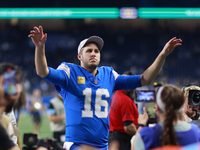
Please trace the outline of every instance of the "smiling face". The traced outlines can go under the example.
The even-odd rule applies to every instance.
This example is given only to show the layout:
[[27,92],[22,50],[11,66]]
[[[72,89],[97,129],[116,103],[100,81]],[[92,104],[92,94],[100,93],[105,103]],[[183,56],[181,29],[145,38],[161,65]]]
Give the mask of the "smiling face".
[[92,69],[92,71],[96,69],[97,69],[98,66],[100,62],[100,51],[98,47],[95,43],[87,43],[81,50],[81,51],[78,55],[78,59],[79,59],[81,63],[81,67],[82,67],[87,70],[91,71]]

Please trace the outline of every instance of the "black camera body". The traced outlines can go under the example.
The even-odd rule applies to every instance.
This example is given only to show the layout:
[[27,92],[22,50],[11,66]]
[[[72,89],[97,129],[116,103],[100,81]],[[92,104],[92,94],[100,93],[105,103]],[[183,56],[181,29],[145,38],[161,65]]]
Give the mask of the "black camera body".
[[53,139],[38,139],[37,134],[27,133],[25,133],[23,139],[23,144],[27,146],[24,146],[22,150],[35,150],[40,146],[46,147],[49,150],[65,150],[62,148],[62,144],[59,142]]
[[23,147],[23,150],[35,150],[38,142],[37,134],[27,133],[25,133],[23,139],[23,144],[27,146]]
[[189,90],[188,99],[188,105],[193,106],[200,106],[200,90]]

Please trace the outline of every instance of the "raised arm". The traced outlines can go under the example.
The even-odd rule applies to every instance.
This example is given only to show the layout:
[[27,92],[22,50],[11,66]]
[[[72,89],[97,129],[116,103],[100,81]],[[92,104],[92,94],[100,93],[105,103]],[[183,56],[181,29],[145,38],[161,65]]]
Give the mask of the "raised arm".
[[40,27],[34,27],[34,30],[31,30],[29,35],[27,36],[30,38],[31,38],[35,46],[35,60],[36,72],[39,76],[44,77],[48,76],[49,70],[47,66],[47,62],[45,54],[45,43],[47,39],[47,34],[45,33],[44,35],[42,26],[38,26]]
[[147,69],[141,76],[141,84],[142,86],[147,85],[149,85],[158,74],[164,63],[167,56],[173,51],[175,47],[180,46],[182,41],[181,39],[178,39],[175,37],[173,38],[167,42],[163,49],[157,57],[151,66],[148,68]]

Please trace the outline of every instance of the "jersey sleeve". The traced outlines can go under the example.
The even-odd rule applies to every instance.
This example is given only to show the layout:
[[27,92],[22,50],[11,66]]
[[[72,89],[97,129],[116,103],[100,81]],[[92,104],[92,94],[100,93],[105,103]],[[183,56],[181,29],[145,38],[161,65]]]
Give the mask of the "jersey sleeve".
[[136,150],[145,150],[145,146],[143,141],[139,132],[138,132],[134,138],[135,138],[134,141],[133,145],[135,149]]
[[57,69],[54,69],[50,67],[48,67],[49,69],[49,74],[45,77],[42,78],[48,81],[55,86],[56,90],[59,91],[61,87],[62,88],[63,88],[67,87],[68,83],[68,81],[70,73],[70,67],[65,63],[61,63],[61,65],[59,65]]
[[50,104],[47,110],[47,114],[50,115],[56,115],[56,111],[55,111],[54,107],[50,101]]
[[115,85],[115,89],[113,90],[134,90],[136,89],[134,88],[141,87],[141,76],[139,75],[133,75],[127,76],[123,75],[119,75],[116,80]]

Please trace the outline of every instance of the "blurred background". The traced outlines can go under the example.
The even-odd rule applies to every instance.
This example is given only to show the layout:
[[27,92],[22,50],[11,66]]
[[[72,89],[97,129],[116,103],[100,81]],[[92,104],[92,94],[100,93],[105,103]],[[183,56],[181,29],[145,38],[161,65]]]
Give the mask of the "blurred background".
[[[121,74],[125,71],[130,70],[136,74],[141,74],[155,59],[164,46],[167,41],[173,37],[181,38],[183,41],[182,45],[174,50],[172,54],[168,56],[163,68],[155,80],[155,82],[160,82],[171,83],[181,87],[188,83],[194,83],[199,84],[200,80],[200,71],[199,67],[200,61],[200,21],[198,17],[190,19],[184,18],[150,18],[134,17],[129,19],[121,17],[109,18],[82,17],[76,18],[57,18],[53,17],[45,18],[37,18],[23,17],[25,18],[10,17],[6,18],[1,15],[0,24],[0,62],[10,62],[21,66],[25,74],[25,79],[23,84],[27,99],[27,104],[24,108],[19,126],[21,133],[33,132],[32,123],[29,114],[28,106],[33,90],[37,88],[41,90],[44,104],[43,117],[40,133],[40,138],[52,137],[49,127],[49,123],[45,111],[48,107],[50,99],[57,95],[53,86],[36,75],[34,61],[34,46],[32,42],[28,37],[29,32],[36,26],[43,25],[44,32],[48,34],[48,38],[46,44],[46,54],[49,67],[57,68],[61,62],[69,62],[79,64],[77,57],[77,48],[80,41],[92,35],[97,35],[103,38],[105,43],[104,47],[101,52],[101,61],[100,66],[112,66],[117,72]],[[73,1],[59,0],[50,0],[20,1],[9,0],[0,2],[0,7],[4,9],[9,8],[13,9],[18,8],[87,8],[108,8],[110,7],[119,9],[129,7],[138,10],[141,8],[195,8],[200,9],[200,2],[196,0],[185,1],[177,0],[158,0],[154,0],[150,1],[146,0],[105,0],[100,1],[88,0],[84,1],[80,0]],[[198,10],[195,16],[200,15],[200,10]],[[151,85],[147,88],[152,89],[153,85]]]

